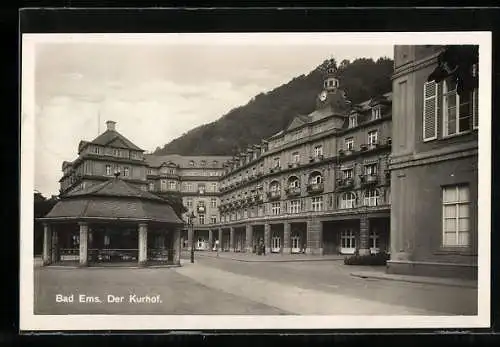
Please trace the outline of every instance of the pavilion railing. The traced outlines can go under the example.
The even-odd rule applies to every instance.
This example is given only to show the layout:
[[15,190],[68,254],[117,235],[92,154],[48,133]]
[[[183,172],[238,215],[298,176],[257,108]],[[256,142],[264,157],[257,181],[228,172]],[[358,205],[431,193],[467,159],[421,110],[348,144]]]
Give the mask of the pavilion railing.
[[59,260],[62,261],[79,261],[79,248],[63,248],[59,249]]
[[159,263],[168,263],[173,262],[173,261],[175,257],[175,251],[174,249],[164,248],[153,249],[149,248],[148,251],[147,258],[148,256],[148,262]]
[[138,249],[89,249],[88,253],[89,261],[94,262],[138,262]]

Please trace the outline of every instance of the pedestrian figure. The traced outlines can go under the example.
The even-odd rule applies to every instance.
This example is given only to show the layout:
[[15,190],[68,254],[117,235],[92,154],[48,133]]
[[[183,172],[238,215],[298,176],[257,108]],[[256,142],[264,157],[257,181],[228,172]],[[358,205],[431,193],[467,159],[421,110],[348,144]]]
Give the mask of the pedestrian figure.
[[219,249],[218,244],[219,246],[219,240],[216,240],[215,243],[215,245],[217,253],[217,258],[219,255]]

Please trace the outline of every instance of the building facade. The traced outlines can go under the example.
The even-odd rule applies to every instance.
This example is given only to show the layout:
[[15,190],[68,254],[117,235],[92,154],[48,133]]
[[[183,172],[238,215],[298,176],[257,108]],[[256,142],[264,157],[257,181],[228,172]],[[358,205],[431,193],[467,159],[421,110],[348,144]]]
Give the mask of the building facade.
[[438,56],[445,48],[438,46],[395,46],[394,52],[395,68],[393,76],[393,143],[390,163],[393,199],[391,214],[391,259],[388,263],[388,272],[412,274],[471,277],[477,277],[477,236],[478,138],[478,89],[459,97],[456,91],[456,84],[450,78],[439,83],[427,80],[438,64]]

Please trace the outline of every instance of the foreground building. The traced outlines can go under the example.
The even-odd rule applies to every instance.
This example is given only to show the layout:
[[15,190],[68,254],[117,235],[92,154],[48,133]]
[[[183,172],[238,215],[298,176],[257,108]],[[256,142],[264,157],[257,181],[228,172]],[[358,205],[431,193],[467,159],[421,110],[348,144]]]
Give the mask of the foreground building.
[[390,166],[392,172],[391,247],[391,259],[388,263],[388,272],[393,273],[466,277],[475,278],[477,274],[477,234],[478,143],[478,90],[458,97],[455,83],[450,78],[439,83],[427,80],[438,64],[438,56],[445,48],[438,46],[394,46],[395,68],[393,78],[393,145]]

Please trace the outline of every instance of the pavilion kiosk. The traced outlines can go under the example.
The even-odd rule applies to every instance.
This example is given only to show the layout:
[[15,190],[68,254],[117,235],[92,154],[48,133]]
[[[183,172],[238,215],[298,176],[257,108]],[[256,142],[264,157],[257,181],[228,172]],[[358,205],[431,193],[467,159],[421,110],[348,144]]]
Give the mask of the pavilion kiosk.
[[112,264],[133,264],[143,266],[155,264],[180,265],[181,241],[180,237],[184,222],[176,214],[169,203],[156,195],[140,189],[119,178],[119,174],[107,181],[78,191],[65,194],[47,215],[39,220],[44,224],[43,265],[62,264],[86,266]]

